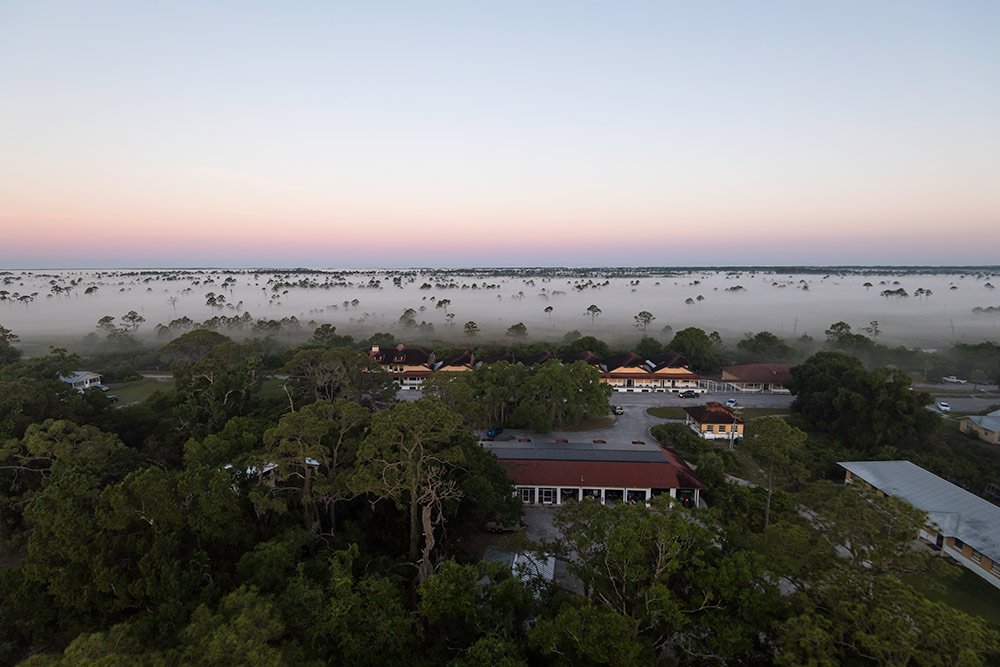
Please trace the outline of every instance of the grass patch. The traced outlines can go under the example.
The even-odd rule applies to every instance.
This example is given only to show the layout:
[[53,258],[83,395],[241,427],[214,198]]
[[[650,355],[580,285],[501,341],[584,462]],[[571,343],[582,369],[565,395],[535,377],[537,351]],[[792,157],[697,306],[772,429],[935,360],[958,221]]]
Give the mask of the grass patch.
[[119,401],[119,405],[130,405],[142,402],[158,390],[165,393],[174,392],[174,385],[172,381],[161,381],[151,378],[142,378],[142,379],[122,384],[122,385],[110,388],[109,395],[113,395],[117,397]]
[[647,408],[646,413],[657,418],[668,419],[684,419],[686,414],[681,406],[660,406],[656,407]]
[[557,428],[554,430],[569,432],[578,432],[602,429],[609,427],[614,423],[614,417],[608,416],[603,416],[588,420],[585,420],[578,424],[571,426]]
[[[906,577],[907,582],[920,591],[930,600],[944,603],[970,615],[977,616],[996,626],[1000,626],[1000,591],[963,566],[954,563],[952,567],[956,572],[945,576],[929,573],[918,576]],[[926,585],[928,579],[943,586],[943,591]]]

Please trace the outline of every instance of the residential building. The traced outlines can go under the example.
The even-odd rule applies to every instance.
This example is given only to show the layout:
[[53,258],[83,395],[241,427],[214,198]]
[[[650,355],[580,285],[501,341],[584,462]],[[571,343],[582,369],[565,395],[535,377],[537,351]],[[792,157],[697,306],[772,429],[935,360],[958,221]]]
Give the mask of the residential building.
[[85,390],[94,386],[101,385],[101,375],[88,371],[77,370],[67,376],[60,376],[59,379],[71,385],[71,387],[81,393]]
[[369,354],[371,361],[386,370],[402,388],[415,389],[433,372],[433,366],[435,361],[433,353],[428,353],[423,348],[398,345],[396,347],[382,348],[373,345]]
[[901,499],[928,513],[928,526],[920,532],[921,537],[994,586],[1000,588],[1000,507],[953,484],[908,461],[865,461],[837,462],[845,470],[847,483],[863,483],[879,493]]
[[703,405],[683,408],[686,414],[685,422],[694,433],[704,439],[729,439],[742,438],[744,434],[745,420],[739,416],[732,410],[717,402],[712,401]]
[[451,358],[438,363],[434,370],[438,372],[463,372],[473,370],[476,365],[475,356],[471,351],[467,350]]
[[570,500],[581,500],[588,497],[605,504],[646,502],[656,496],[667,495],[689,506],[697,506],[703,486],[680,457],[654,444],[610,445],[599,443],[535,443],[519,441],[515,442],[483,442],[484,446],[496,455],[500,464],[514,480],[517,495],[526,504],[559,505]]
[[963,417],[960,421],[960,431],[964,433],[976,434],[979,439],[992,444],[1000,444],[1000,410],[996,410],[985,415],[975,415]]
[[702,377],[688,368],[688,360],[681,354],[674,352],[665,352],[646,361],[647,366],[657,382],[656,391],[662,391],[677,392],[689,390],[696,390]]
[[624,392],[649,392],[655,388],[656,382],[643,358],[631,352],[616,355],[606,360],[602,365],[603,370],[601,378],[601,382],[609,385],[617,391]]
[[550,351],[544,351],[540,353],[524,357],[518,360],[518,362],[526,366],[538,365],[546,363],[550,360],[555,359],[558,361],[557,357]]
[[721,374],[722,380],[727,386],[723,391],[731,389],[743,392],[768,393],[790,393],[786,386],[791,379],[791,369],[795,364],[759,363],[723,367]]
[[489,366],[501,362],[506,362],[510,364],[515,364],[517,361],[513,353],[508,350],[476,362],[477,367],[484,365]]
[[612,357],[598,366],[602,372],[601,382],[608,384],[620,392],[675,392],[696,388],[701,377],[687,368],[687,361],[680,353],[668,352],[648,360],[630,352]]

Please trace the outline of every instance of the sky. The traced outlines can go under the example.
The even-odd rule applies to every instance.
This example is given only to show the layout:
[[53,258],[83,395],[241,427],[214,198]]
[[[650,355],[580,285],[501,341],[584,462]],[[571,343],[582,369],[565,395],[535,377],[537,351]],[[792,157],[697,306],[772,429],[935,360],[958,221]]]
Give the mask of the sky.
[[998,264],[1000,230],[1000,2],[983,1],[701,2],[555,1],[455,2],[178,2],[0,0],[0,268],[229,266],[310,267],[866,264]]

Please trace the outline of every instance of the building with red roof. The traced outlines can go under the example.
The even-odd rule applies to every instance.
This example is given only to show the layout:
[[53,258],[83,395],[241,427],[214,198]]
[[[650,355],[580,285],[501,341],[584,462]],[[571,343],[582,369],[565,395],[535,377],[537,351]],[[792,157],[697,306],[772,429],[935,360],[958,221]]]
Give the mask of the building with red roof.
[[737,415],[734,411],[717,402],[713,401],[703,405],[683,408],[686,414],[685,423],[700,437],[704,439],[722,439],[741,438],[744,434],[745,420]]
[[782,393],[790,393],[785,386],[791,378],[791,369],[795,364],[759,363],[723,367],[721,376],[724,386],[723,391],[729,389],[744,392]]
[[525,504],[559,505],[569,500],[579,500],[589,497],[603,503],[630,502],[647,502],[653,497],[668,495],[689,506],[697,506],[703,486],[694,476],[691,470],[679,456],[656,445],[635,444],[622,446],[593,443],[535,443],[519,442],[488,442],[482,443],[498,457],[499,462],[514,481],[517,494]]

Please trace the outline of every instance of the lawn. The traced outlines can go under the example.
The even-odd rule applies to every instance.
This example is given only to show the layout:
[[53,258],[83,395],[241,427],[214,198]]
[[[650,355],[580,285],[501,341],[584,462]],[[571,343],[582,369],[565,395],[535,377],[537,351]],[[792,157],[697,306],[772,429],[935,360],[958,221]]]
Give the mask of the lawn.
[[[945,603],[963,612],[983,618],[994,625],[1000,626],[1000,591],[961,565],[953,564],[955,573],[945,577],[927,574],[917,577],[908,577],[906,581],[925,594],[928,599]],[[944,586],[944,590],[937,590],[926,585],[927,578]]]
[[685,419],[685,413],[683,408],[679,406],[660,406],[658,407],[647,408],[646,412],[652,416],[665,419]]
[[144,400],[157,391],[168,392],[174,392],[174,385],[172,381],[161,381],[156,379],[143,377],[139,380],[122,384],[122,385],[110,387],[109,395],[113,395],[117,397],[119,401],[118,405],[130,405],[138,403]]

